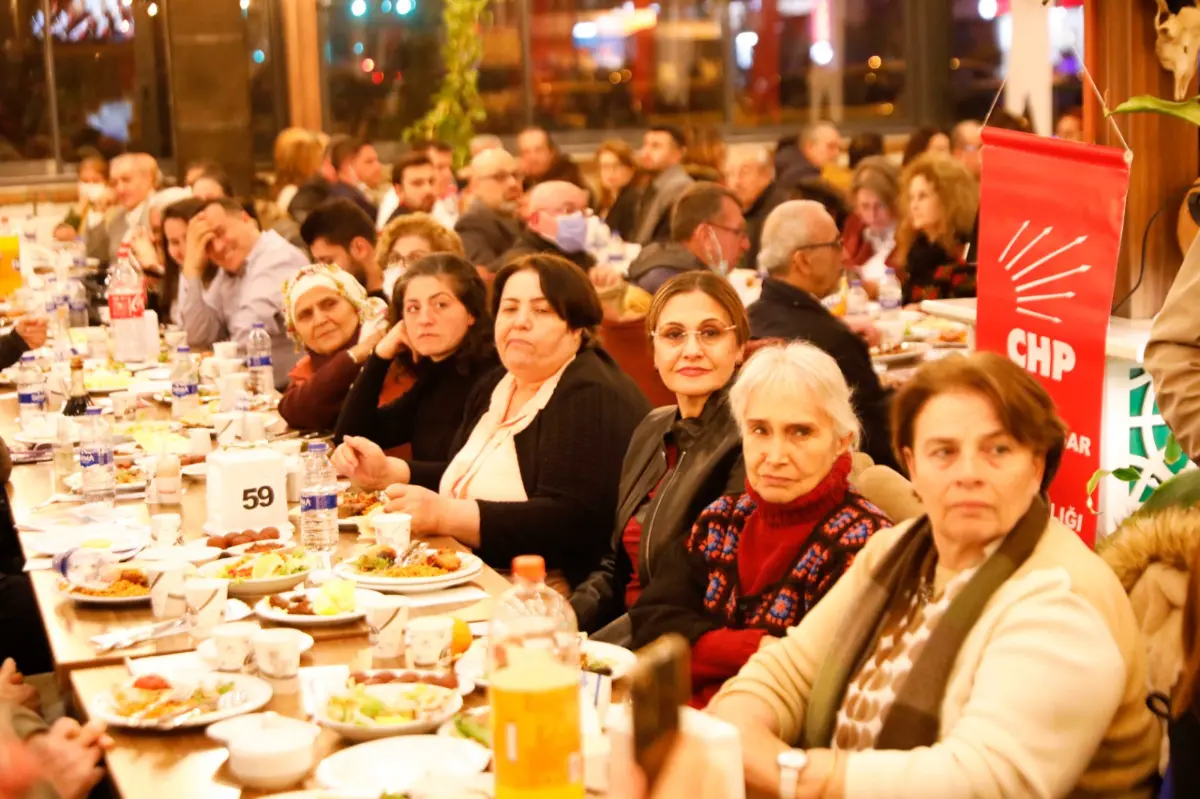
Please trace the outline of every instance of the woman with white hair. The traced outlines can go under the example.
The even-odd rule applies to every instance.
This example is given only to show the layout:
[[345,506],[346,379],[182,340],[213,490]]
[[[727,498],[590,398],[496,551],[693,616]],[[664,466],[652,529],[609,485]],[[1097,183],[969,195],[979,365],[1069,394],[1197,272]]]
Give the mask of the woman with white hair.
[[301,269],[283,288],[288,333],[307,353],[289,373],[289,383],[279,403],[279,413],[294,429],[331,430],[335,427],[341,407],[364,361],[387,332],[387,306],[382,300],[368,297],[365,289],[348,273],[333,264],[313,264]]
[[835,360],[812,344],[796,342],[761,349],[747,361],[729,394],[732,413],[740,431],[747,478],[745,494],[717,499],[700,514],[684,547],[662,560],[654,579],[630,611],[634,647],[640,647],[669,631],[686,636],[692,644],[693,703],[702,706],[752,657],[765,635],[780,636],[797,624],[838,579],[873,533],[892,524],[885,514],[850,487],[851,454],[858,441],[859,428],[845,380]]

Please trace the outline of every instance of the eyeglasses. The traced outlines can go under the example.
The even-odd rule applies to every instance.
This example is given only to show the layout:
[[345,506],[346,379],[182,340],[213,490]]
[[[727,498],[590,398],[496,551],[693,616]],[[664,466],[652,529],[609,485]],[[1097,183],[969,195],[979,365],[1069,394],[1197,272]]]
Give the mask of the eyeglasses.
[[385,265],[387,267],[400,267],[405,270],[417,261],[429,254],[429,253],[418,251],[407,255],[395,252],[390,253]]
[[721,343],[736,326],[731,325],[724,327],[709,326],[696,330],[690,330],[680,327],[672,327],[657,331],[651,332],[651,338],[657,343],[668,349],[680,349],[684,347],[690,338],[694,337],[701,347],[708,349],[716,346]]
[[816,249],[828,247],[839,250],[843,249],[843,238],[839,235],[834,241],[807,245],[803,245],[796,248],[798,250]]
[[748,229],[745,226],[738,228],[731,227],[712,222],[706,223],[711,227],[726,231],[735,235],[740,239],[749,239]]

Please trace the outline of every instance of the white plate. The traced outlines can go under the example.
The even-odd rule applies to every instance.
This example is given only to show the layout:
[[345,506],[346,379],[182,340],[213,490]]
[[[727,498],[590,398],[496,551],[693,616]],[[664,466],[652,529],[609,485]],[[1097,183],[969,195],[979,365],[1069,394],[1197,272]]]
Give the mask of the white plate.
[[[116,483],[116,493],[133,493],[145,491],[147,487],[147,481],[144,476],[141,480],[129,483]],[[74,493],[81,493],[82,489],[82,476],[81,472],[74,472],[64,478],[63,483],[68,489]]]
[[[414,674],[427,674],[436,676],[440,676],[439,672],[434,672],[417,669],[363,669],[359,670],[351,669],[351,674],[360,672],[368,675],[372,675],[382,673],[403,674],[407,673]],[[472,694],[475,690],[477,686],[473,681],[455,675],[458,683],[457,691],[461,696],[466,697]]]
[[[233,596],[257,596],[282,592],[304,582],[311,570],[307,569],[299,573],[276,577],[255,580],[229,581],[228,593]],[[202,566],[199,570],[203,576],[221,579],[228,579],[219,576],[218,572],[230,562],[226,559],[222,559]]]
[[[364,602],[380,596],[378,592],[359,588],[355,590],[356,610],[352,612],[326,616],[318,615],[289,614],[269,605],[269,597],[264,597],[254,607],[254,612],[259,618],[282,625],[303,626],[319,626],[341,624],[357,620],[365,616]],[[311,601],[320,589],[304,589]],[[300,592],[287,592],[291,595]]]
[[918,342],[903,342],[901,351],[880,355],[872,355],[871,359],[875,364],[887,365],[903,363],[922,359],[931,348],[929,344]]
[[[258,541],[248,544],[237,545],[227,548],[223,551],[235,556],[245,555],[247,550],[256,544],[263,543],[278,543],[284,545],[285,548],[295,548],[299,546],[299,542],[290,537],[285,538],[267,539],[262,541]],[[257,554],[266,554],[264,553],[254,553]]]
[[470,741],[433,735],[423,735],[378,740],[350,747],[328,757],[318,766],[315,776],[318,783],[326,788],[355,795],[378,796],[385,792],[406,791],[427,776],[468,777],[482,773],[491,761],[491,751]]
[[182,466],[180,470],[181,474],[187,477],[198,480],[206,480],[207,474],[207,463],[196,463]]
[[[636,653],[622,647],[588,639],[581,642],[580,647],[581,653],[604,662],[611,667],[613,680],[626,677],[637,663]],[[462,680],[470,680],[482,687],[487,687],[486,675],[487,637],[475,639],[470,647],[455,664],[455,673]]]
[[223,618],[225,622],[239,621],[247,618],[252,615],[252,610],[248,604],[239,599],[231,598],[228,599]]
[[110,546],[96,549],[109,552],[123,559],[131,558],[148,543],[148,533],[143,529],[136,529],[120,524],[90,524],[85,526],[60,525],[47,528],[43,533],[26,536],[25,543],[37,554],[52,557],[89,541],[108,540]]
[[[216,641],[208,637],[197,646],[196,651],[202,660],[210,667],[215,669],[218,662]],[[298,637],[299,645],[299,651],[303,653],[311,650],[315,642],[312,636],[299,630],[287,629],[287,632],[291,633]]]
[[[445,705],[440,711],[422,720],[397,724],[377,724],[369,727],[335,721],[326,716],[328,696],[322,697],[313,715],[313,719],[316,723],[329,728],[348,740],[355,741],[367,741],[391,736],[420,734],[432,732],[461,709],[463,705],[463,699],[461,695],[449,689],[440,689],[448,693]],[[396,695],[417,684],[390,683],[366,686],[366,690],[369,694],[381,697]],[[344,688],[338,693],[349,692],[349,688]]]
[[223,550],[214,547],[200,546],[153,546],[142,550],[137,555],[137,560],[148,561],[183,560],[196,566],[204,565],[220,558]]
[[[235,691],[243,695],[243,701],[235,706],[186,718],[178,727],[183,728],[203,727],[220,720],[252,712],[266,705],[272,697],[272,688],[268,683],[256,677],[239,674],[194,673],[173,675],[169,679],[173,685],[197,685],[203,683],[221,684],[233,682]],[[119,715],[114,710],[111,695],[106,692],[94,696],[90,708],[92,718],[102,720],[112,727],[155,729],[155,722],[130,720]],[[126,684],[132,684],[134,678],[130,678]]]
[[360,573],[353,568],[350,561],[346,561],[335,567],[334,572],[339,576],[356,581],[360,585],[377,591],[403,593],[423,593],[456,586],[467,583],[482,571],[483,561],[472,553],[460,552],[459,556],[462,562],[461,568],[454,572],[436,577],[420,578],[396,578],[376,577]]

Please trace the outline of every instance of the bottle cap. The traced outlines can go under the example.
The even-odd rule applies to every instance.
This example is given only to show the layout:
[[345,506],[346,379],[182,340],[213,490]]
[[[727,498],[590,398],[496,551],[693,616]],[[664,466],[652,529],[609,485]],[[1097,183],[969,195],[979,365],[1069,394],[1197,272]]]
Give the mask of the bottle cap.
[[98,416],[102,413],[102,409],[99,407],[94,406],[86,408],[86,416]]
[[190,347],[187,345],[181,345],[176,348],[176,352],[179,354],[190,354]]
[[32,353],[26,352],[21,357],[21,361],[26,363],[34,361],[36,356]]
[[515,557],[512,562],[512,573],[514,577],[518,577],[533,582],[541,582],[545,580],[546,570],[544,558],[538,555],[524,555]]
[[307,452],[312,453],[324,453],[328,451],[328,442],[313,442],[308,444]]

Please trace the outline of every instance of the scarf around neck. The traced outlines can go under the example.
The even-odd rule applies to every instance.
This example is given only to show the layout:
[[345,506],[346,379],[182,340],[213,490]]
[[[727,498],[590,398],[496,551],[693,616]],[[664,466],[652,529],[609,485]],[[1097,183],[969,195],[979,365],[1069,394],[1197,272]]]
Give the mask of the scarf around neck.
[[[1038,495],[1020,520],[953,599],[898,692],[876,740],[876,750],[906,750],[933,745],[938,740],[942,700],[959,650],[994,593],[1019,569],[1039,543],[1049,520],[1049,508]],[[934,544],[928,516],[922,516],[898,539],[884,560],[878,565],[831,646],[819,670],[809,698],[801,746],[805,748],[823,748],[831,745],[838,714],[851,680],[878,645],[879,636],[890,613],[903,612],[920,584],[922,566]]]

